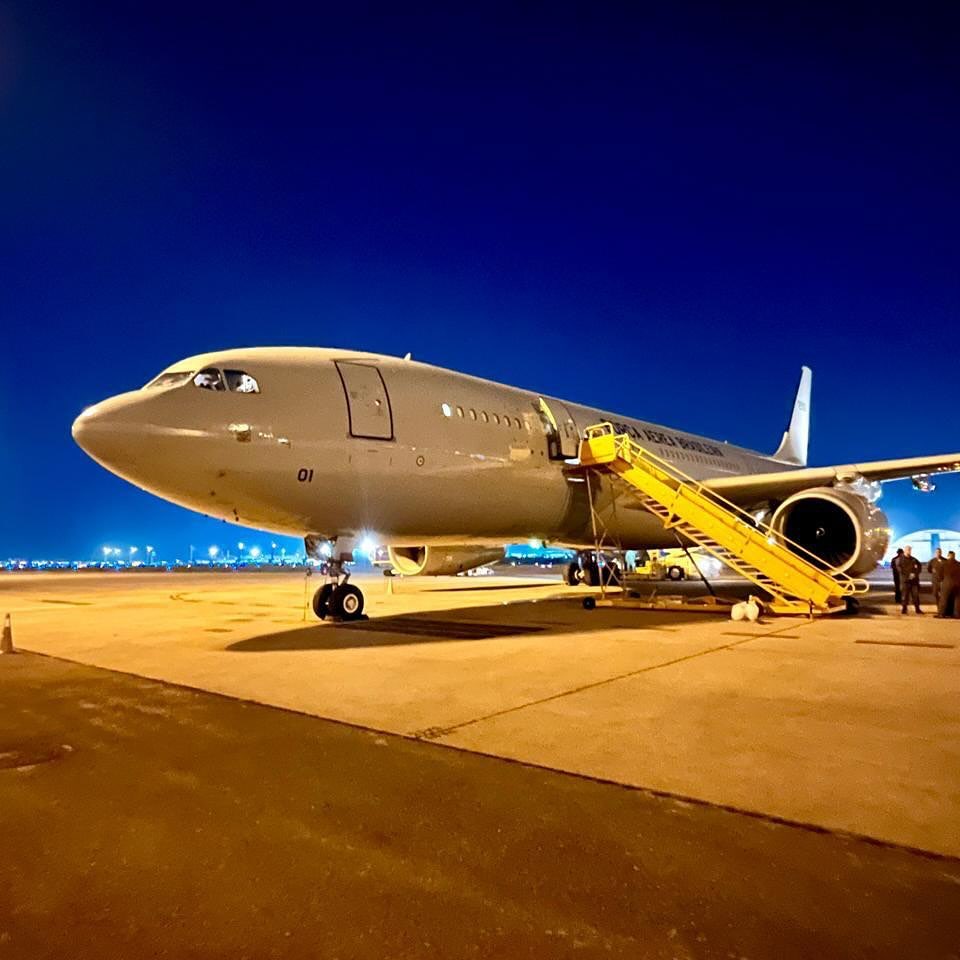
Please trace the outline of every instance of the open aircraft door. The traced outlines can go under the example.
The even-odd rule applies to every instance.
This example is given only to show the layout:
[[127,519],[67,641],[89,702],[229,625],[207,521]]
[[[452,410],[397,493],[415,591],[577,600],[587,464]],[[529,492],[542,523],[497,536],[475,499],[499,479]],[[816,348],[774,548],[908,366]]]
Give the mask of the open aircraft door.
[[347,403],[350,435],[357,438],[389,440],[394,439],[392,411],[385,383],[377,366],[353,361],[335,361],[343,386]]
[[547,437],[548,454],[551,459],[557,460],[576,459],[579,454],[580,437],[576,423],[566,406],[561,402],[540,397],[538,401],[538,412],[545,429]]

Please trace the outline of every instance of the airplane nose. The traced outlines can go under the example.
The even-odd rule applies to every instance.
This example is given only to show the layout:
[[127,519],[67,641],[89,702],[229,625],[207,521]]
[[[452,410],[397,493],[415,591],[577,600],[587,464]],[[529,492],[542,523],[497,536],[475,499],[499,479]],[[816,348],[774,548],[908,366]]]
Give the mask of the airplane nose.
[[85,452],[99,463],[112,469],[118,460],[129,456],[131,443],[135,438],[135,424],[132,419],[133,405],[131,398],[121,395],[86,408],[73,422],[71,432],[74,440]]
[[84,441],[90,434],[90,427],[93,416],[95,412],[95,407],[88,407],[73,421],[71,432],[73,439],[80,447],[86,451],[86,447]]

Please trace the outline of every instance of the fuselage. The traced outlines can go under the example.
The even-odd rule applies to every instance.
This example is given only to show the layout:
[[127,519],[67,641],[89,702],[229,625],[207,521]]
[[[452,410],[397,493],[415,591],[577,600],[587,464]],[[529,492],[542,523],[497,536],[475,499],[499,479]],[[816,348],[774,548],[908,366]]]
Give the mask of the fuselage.
[[[200,355],[175,363],[151,384],[88,408],[73,425],[76,441],[100,464],[143,489],[200,513],[282,534],[328,538],[373,537],[398,547],[437,544],[498,544],[534,539],[575,547],[593,542],[587,483],[574,464],[584,428],[606,420],[696,479],[788,470],[789,466],[759,453],[685,432],[414,361],[374,354],[319,348],[250,348]],[[671,546],[677,541],[645,510],[617,508],[608,481],[593,479],[595,503],[624,548]]]

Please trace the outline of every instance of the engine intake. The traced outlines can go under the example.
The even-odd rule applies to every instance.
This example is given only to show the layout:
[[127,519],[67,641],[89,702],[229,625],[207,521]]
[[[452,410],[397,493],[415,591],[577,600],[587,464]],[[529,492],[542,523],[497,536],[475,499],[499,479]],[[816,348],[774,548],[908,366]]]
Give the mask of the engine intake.
[[449,546],[388,547],[389,560],[397,572],[406,576],[421,575],[436,576],[457,574],[502,559],[504,555],[504,548],[480,547],[469,545]]
[[822,567],[832,572],[842,572],[854,576],[860,576],[874,569],[885,553],[889,542],[889,527],[887,518],[880,509],[857,494],[837,488],[822,487],[802,491],[785,500],[774,513],[771,523],[773,529],[818,558]]

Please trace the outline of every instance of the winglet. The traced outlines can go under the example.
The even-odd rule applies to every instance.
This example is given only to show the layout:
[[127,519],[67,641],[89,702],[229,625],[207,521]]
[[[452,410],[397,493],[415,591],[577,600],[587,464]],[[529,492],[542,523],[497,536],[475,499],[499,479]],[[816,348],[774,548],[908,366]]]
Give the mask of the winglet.
[[812,374],[810,367],[803,366],[790,421],[777,450],[773,455],[773,459],[796,466],[806,466],[807,462]]

